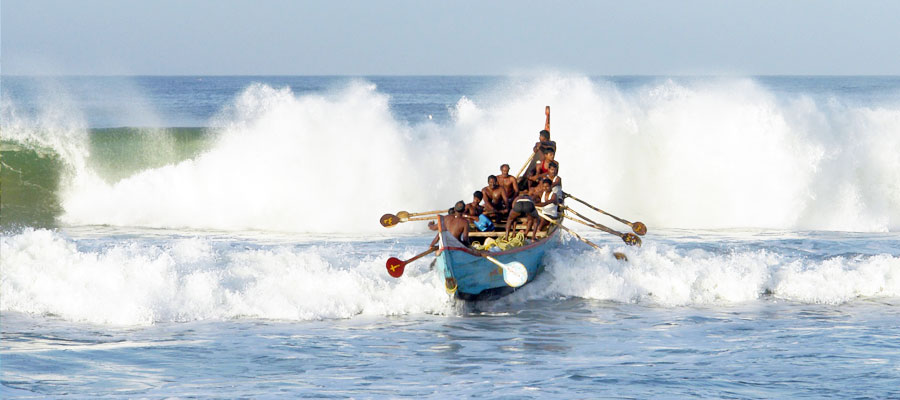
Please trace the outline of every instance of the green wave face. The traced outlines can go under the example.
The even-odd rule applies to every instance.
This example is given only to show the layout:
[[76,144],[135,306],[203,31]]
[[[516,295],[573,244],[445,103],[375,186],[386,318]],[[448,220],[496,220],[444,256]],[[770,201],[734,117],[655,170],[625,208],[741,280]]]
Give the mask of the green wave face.
[[[60,189],[74,172],[66,161],[52,150],[31,144],[4,139],[0,143],[0,230],[6,231],[22,227],[53,227],[57,217],[61,214]],[[89,133],[89,156],[85,159],[87,168],[110,184],[147,169],[157,168],[192,158],[200,154],[210,146],[213,139],[206,128],[173,128],[157,129],[135,128],[92,129]]]
[[24,147],[16,143],[4,140],[0,144],[0,227],[4,230],[19,226],[48,227],[53,226],[55,218],[60,214],[61,210],[58,194],[59,183],[64,164],[56,154],[43,152],[37,149]]
[[210,136],[205,128],[172,128],[158,129],[136,128],[111,128],[107,129],[95,129],[90,132],[90,156],[87,161],[88,167],[105,180],[112,183],[147,169],[157,168],[192,158],[206,150],[210,143]]

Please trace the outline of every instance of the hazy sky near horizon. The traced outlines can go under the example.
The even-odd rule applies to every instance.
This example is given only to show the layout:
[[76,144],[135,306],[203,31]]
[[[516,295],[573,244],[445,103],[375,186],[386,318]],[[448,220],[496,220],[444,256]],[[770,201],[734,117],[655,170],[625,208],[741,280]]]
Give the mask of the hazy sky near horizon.
[[596,75],[756,75],[779,74],[820,75],[900,75],[900,1],[770,1],[766,0],[610,1],[343,1],[221,1],[3,0],[0,4],[0,72],[5,75],[505,75],[553,70]]

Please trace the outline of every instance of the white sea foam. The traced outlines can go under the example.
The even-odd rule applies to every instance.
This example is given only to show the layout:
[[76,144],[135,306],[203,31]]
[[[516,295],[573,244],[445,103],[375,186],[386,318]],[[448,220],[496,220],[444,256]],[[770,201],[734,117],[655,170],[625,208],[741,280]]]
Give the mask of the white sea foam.
[[44,93],[43,101],[37,105],[36,115],[31,116],[21,115],[12,99],[4,95],[0,101],[0,113],[3,139],[31,145],[41,153],[54,152],[64,161],[72,177],[88,173],[86,166],[86,160],[90,155],[88,142],[87,125],[80,110],[67,95],[65,90],[58,85],[47,83],[41,88]]
[[[846,257],[837,256],[823,260],[799,259],[764,250],[733,252],[723,254],[701,250],[681,250],[661,245],[646,245],[641,249],[612,248],[605,245],[600,251],[583,252],[572,247],[565,247],[549,253],[546,260],[547,276],[528,287],[520,294],[522,299],[544,298],[558,296],[669,306],[723,305],[753,301],[765,296],[803,303],[838,304],[862,298],[890,298],[900,296],[900,258],[886,254],[866,256]],[[615,250],[626,252],[630,262],[616,261],[610,253]]]
[[[653,227],[707,228],[744,227],[862,231],[896,231],[900,226],[900,110],[895,105],[867,106],[772,93],[749,79],[713,79],[688,83],[664,81],[626,90],[580,76],[550,75],[532,79],[513,79],[474,98],[461,98],[451,111],[452,120],[444,124],[427,123],[412,126],[393,117],[387,96],[365,81],[356,81],[339,90],[297,96],[288,89],[255,84],[236,97],[219,118],[224,126],[218,143],[203,155],[181,163],[144,171],[115,183],[103,182],[85,168],[63,185],[63,221],[73,224],[275,230],[299,232],[379,232],[378,217],[384,212],[440,209],[471,196],[503,162],[517,169],[524,162],[543,122],[543,105],[553,106],[553,132],[566,190],[617,214],[646,222]],[[396,230],[423,229],[406,224]]]
[[[183,239],[156,245],[127,241],[85,250],[59,234],[45,230],[27,230],[19,235],[0,238],[0,266],[2,270],[0,310],[56,315],[66,319],[98,323],[131,325],[167,321],[243,318],[302,320],[352,317],[358,315],[389,315],[411,313],[442,313],[449,310],[442,284],[435,274],[419,273],[411,266],[402,280],[391,279],[384,271],[385,253],[357,257],[341,256],[345,249],[330,247],[313,247],[302,250],[284,247],[217,251],[207,241],[200,239]],[[398,251],[392,255],[409,258],[414,251]]]
[[[55,315],[65,319],[105,324],[137,325],[165,321],[249,318],[304,320],[409,314],[454,312],[437,274],[429,270],[427,260],[411,264],[401,279],[389,278],[384,269],[384,260],[391,255],[409,259],[418,248],[393,249],[379,243],[372,251],[360,252],[351,244],[251,248],[231,242],[216,244],[204,238],[155,240],[120,240],[88,246],[48,230],[28,230],[18,235],[0,238],[0,292],[0,310]],[[772,297],[796,302],[838,304],[861,299],[900,297],[900,257],[887,254],[810,260],[762,250],[723,253],[650,244],[641,249],[604,246],[597,252],[576,244],[551,251],[546,258],[546,273],[503,302],[572,297],[665,306],[728,305]],[[631,262],[618,262],[611,255],[612,251],[626,251]]]

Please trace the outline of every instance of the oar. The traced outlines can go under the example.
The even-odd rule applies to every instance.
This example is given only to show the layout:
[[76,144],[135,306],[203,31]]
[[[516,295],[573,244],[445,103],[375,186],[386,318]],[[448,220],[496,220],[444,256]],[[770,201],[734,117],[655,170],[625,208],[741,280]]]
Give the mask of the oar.
[[504,281],[506,284],[514,288],[519,287],[525,284],[528,278],[528,272],[525,266],[520,262],[516,261],[504,264],[493,257],[485,255],[484,257],[501,268]]
[[386,267],[389,275],[395,278],[399,278],[403,273],[406,265],[428,254],[437,250],[437,247],[432,247],[427,250],[415,256],[408,260],[404,261],[398,259],[394,257],[389,258],[386,263]]
[[[537,152],[533,152],[530,156],[526,162],[515,176],[517,180],[531,163],[533,159]],[[546,119],[545,124],[545,130],[550,131],[550,107],[546,105],[545,110]]]
[[406,211],[400,211],[396,214],[401,220],[405,220],[411,217],[418,216],[435,214],[439,214],[447,211],[445,210],[433,210],[435,211],[418,212],[414,213],[410,213]]
[[611,217],[616,220],[631,227],[633,231],[639,235],[643,236],[647,233],[647,229],[646,225],[641,222],[635,222],[633,223],[615,216],[604,211],[574,196],[569,193],[564,193],[565,198],[571,198],[596,211]]
[[585,220],[584,222],[567,215],[565,217],[577,222],[579,222],[594,228],[620,237],[627,245],[636,245],[640,247],[642,243],[641,239],[637,236],[631,233],[622,233],[609,228],[590,219],[580,214],[569,207],[565,206],[561,206],[567,211],[571,211],[572,213]]
[[434,215],[419,217],[415,217],[401,218],[397,215],[391,214],[384,214],[380,219],[381,225],[385,227],[392,227],[402,222],[417,221],[430,220],[437,219],[439,215]]
[[533,159],[537,152],[533,152],[530,156],[526,162],[515,176],[517,180],[531,163]]
[[563,229],[585,243],[597,249],[601,249],[599,246],[583,238],[579,235],[570,229],[560,224],[555,220],[548,217],[542,212],[538,211],[539,215],[544,219],[557,226]]
[[[538,210],[539,215],[551,223],[563,229],[567,232],[571,234],[581,241],[595,248],[596,249],[600,249],[600,247],[592,242],[582,237],[572,230],[559,223],[558,221],[550,218],[545,215],[542,211]],[[620,260],[629,261],[624,253],[614,252],[613,254],[616,259]]]

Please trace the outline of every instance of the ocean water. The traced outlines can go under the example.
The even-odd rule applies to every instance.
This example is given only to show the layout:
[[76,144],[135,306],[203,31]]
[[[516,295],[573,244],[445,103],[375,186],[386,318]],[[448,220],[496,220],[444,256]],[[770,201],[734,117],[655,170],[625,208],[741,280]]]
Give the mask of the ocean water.
[[[900,398],[900,77],[595,77],[550,73],[538,76],[479,77],[1,77],[0,138],[0,394],[3,398],[370,397],[603,398]],[[619,216],[650,226],[641,248],[628,247],[614,236],[569,225],[601,247],[598,251],[570,237],[545,257],[545,272],[532,283],[500,300],[464,303],[449,298],[428,257],[409,265],[400,280],[388,277],[383,265],[388,257],[408,258],[425,249],[432,238],[422,222],[385,229],[376,222],[382,213],[444,208],[480,189],[502,162],[520,167],[544,123],[544,105],[549,106],[565,190]],[[590,213],[617,231],[629,229],[613,220]],[[615,261],[614,251],[627,253],[629,262]]]

